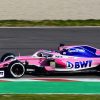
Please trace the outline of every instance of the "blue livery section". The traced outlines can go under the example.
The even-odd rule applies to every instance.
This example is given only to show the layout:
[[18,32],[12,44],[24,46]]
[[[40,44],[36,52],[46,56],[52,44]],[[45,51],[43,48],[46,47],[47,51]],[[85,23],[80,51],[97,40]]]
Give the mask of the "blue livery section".
[[59,52],[63,55],[71,56],[84,57],[100,57],[100,55],[96,55],[96,49],[92,47],[88,46],[75,46],[77,47],[68,48],[70,49],[65,48],[61,51]]

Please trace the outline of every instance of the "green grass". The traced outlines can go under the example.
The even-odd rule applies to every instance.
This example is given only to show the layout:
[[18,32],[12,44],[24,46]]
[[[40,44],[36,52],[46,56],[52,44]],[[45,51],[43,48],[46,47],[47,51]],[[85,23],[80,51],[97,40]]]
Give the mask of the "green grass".
[[20,27],[27,26],[100,26],[100,20],[89,19],[87,20],[38,20],[36,21],[32,20],[34,21],[22,20],[0,20],[0,26],[10,26],[8,27],[16,26]]
[[95,94],[100,94],[100,82],[41,82],[37,81],[39,82],[0,82],[0,94],[21,94],[19,93],[23,94],[27,94],[42,93],[55,93],[53,94],[58,93],[67,93],[76,94],[76,93],[83,94],[87,94],[85,93],[90,94],[88,93]]
[[60,94],[56,95],[58,94],[52,95],[53,94],[47,95],[43,94],[45,95],[40,94],[34,95],[36,94],[32,95],[31,94],[27,95],[29,94],[25,95],[27,94],[23,95],[25,94],[21,95],[22,94],[18,95],[19,94],[15,95],[9,95],[5,94],[7,95],[0,95],[0,100],[100,100],[100,95],[70,95],[64,94],[66,95],[62,94]]

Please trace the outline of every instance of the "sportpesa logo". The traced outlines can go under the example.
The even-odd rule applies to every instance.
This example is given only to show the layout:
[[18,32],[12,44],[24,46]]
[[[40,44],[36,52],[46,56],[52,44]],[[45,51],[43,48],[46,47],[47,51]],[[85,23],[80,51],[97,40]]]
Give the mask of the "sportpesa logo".
[[69,49],[68,52],[85,52],[85,50],[81,49]]
[[68,61],[67,62],[67,68],[70,69],[74,68],[77,69],[82,68],[91,67],[92,63],[92,60],[88,60],[86,61],[81,61],[73,63]]

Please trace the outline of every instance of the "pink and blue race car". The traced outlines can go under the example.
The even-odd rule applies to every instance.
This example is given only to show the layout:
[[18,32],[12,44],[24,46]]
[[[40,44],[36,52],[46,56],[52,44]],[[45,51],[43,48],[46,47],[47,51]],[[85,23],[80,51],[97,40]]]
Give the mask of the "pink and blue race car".
[[24,74],[29,72],[41,74],[57,72],[75,73],[84,72],[91,72],[100,74],[100,49],[95,48],[87,45],[81,45],[71,46],[67,46],[63,44],[60,44],[59,48],[58,46],[58,51],[44,50],[40,50],[34,53],[33,55],[29,56],[15,56],[15,55],[11,53],[7,53],[2,56],[1,58],[0,65],[0,75],[3,77],[8,77],[19,78],[23,76]]

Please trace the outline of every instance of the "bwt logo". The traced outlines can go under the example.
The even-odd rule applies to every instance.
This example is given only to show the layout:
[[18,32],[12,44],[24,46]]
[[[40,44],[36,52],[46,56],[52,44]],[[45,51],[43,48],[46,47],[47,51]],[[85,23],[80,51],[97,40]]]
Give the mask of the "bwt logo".
[[75,69],[82,68],[91,67],[92,63],[92,60],[88,60],[86,61],[81,61],[73,63],[68,61],[67,62],[67,67],[68,69],[75,68]]

